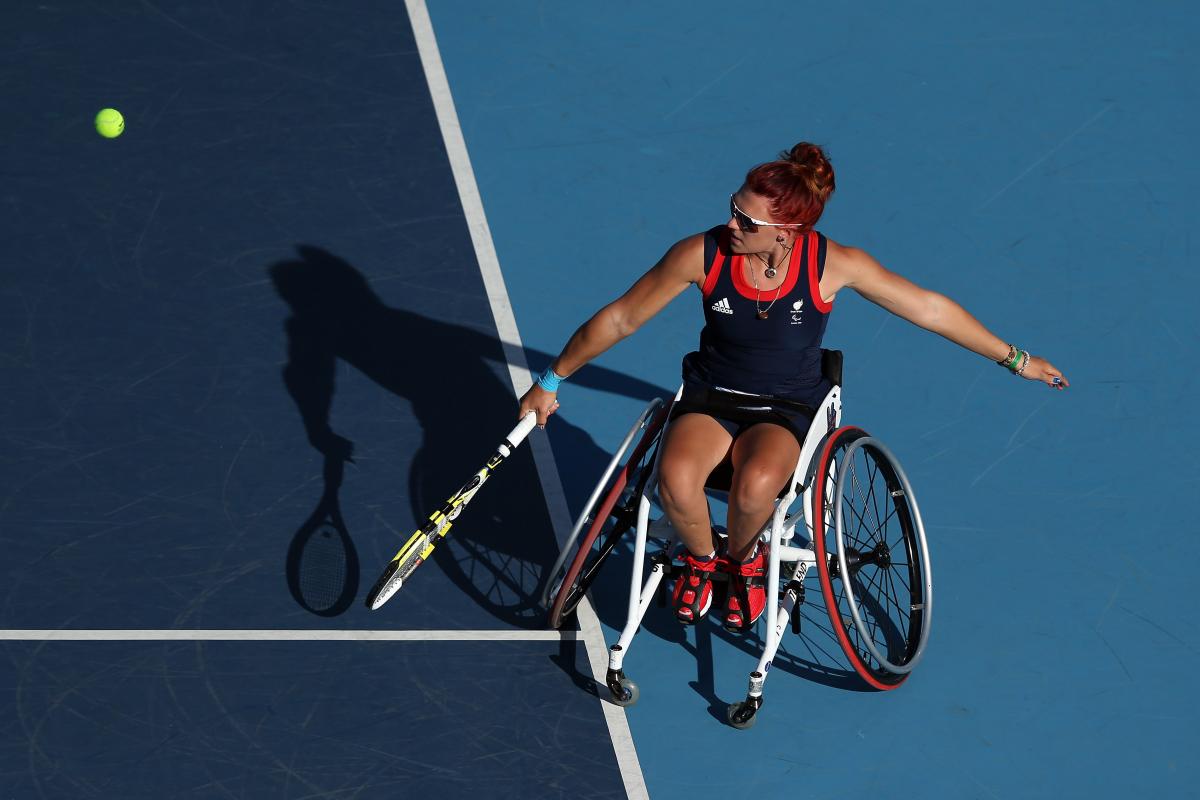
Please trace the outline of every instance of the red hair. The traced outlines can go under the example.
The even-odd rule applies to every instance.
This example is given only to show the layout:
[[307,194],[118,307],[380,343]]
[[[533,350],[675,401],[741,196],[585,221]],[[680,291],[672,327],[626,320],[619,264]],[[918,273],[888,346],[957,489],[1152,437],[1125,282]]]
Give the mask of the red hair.
[[821,218],[826,202],[835,189],[834,169],[820,146],[806,142],[802,142],[781,153],[778,160],[758,165],[748,172],[745,181],[745,188],[768,199],[773,221],[801,225],[810,228]]

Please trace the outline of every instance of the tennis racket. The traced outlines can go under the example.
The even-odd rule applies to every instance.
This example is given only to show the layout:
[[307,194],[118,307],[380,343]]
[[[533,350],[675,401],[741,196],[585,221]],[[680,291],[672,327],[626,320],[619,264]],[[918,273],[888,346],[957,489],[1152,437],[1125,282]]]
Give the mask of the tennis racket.
[[526,437],[536,423],[536,414],[531,410],[507,436],[483,467],[439,509],[433,512],[426,524],[415,532],[390,562],[366,598],[366,605],[372,610],[377,610],[394,596],[415,570],[431,555],[438,543],[447,533],[451,526],[489,477],[498,467]]

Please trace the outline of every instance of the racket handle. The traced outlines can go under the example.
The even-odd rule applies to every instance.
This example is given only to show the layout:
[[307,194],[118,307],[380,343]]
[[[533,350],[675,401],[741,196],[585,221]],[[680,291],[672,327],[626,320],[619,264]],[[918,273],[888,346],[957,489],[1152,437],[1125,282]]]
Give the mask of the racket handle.
[[535,411],[530,411],[526,415],[510,433],[505,437],[510,449],[515,449],[527,436],[531,430],[535,427],[537,419]]

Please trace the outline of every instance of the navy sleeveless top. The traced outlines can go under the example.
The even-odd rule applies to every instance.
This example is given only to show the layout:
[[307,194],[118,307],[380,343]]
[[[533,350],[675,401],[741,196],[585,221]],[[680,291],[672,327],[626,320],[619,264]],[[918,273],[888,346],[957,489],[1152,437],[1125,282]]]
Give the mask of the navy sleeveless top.
[[[706,278],[702,288],[705,325],[701,333],[699,350],[685,356],[683,370],[684,381],[740,392],[781,397],[816,407],[832,386],[822,375],[821,344],[833,303],[824,303],[818,289],[826,255],[827,239],[816,231],[807,232],[796,240],[783,283],[777,292],[773,289],[756,292],[746,275],[745,257],[729,252],[728,229],[721,225],[705,233]],[[768,310],[766,320],[758,317],[759,308]]]

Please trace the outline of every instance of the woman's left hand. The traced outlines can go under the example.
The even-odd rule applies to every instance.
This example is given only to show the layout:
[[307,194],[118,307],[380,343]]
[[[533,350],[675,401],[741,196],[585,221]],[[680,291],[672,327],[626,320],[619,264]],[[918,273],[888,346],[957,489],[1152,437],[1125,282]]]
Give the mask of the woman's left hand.
[[1051,388],[1061,390],[1070,386],[1069,382],[1060,370],[1043,358],[1030,355],[1029,361],[1021,372],[1021,376],[1029,380],[1042,382]]

